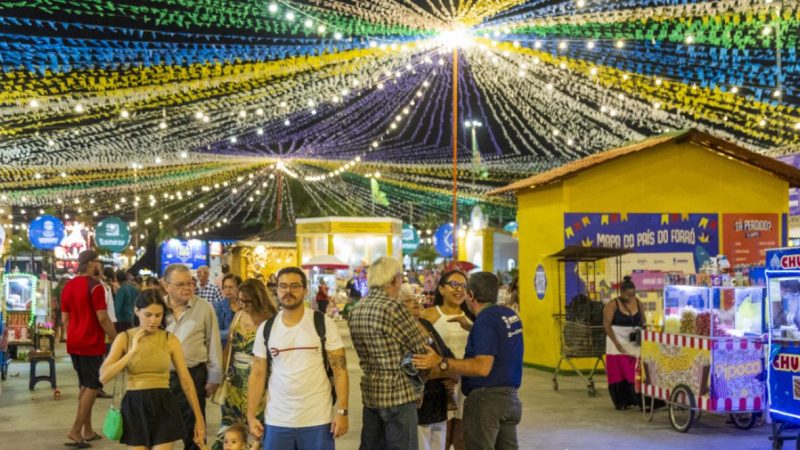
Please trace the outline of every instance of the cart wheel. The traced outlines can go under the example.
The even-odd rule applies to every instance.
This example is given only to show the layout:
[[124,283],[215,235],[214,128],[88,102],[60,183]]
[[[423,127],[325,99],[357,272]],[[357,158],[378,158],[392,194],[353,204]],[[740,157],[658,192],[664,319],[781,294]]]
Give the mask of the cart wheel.
[[54,389],[54,399],[59,400],[61,396],[61,392],[58,388]]
[[736,428],[744,430],[748,430],[754,426],[759,416],[755,413],[731,413],[730,416],[731,420]]
[[557,380],[554,379],[553,382],[553,389],[554,391],[558,391],[558,387],[559,388]]
[[669,405],[669,416],[671,425],[676,431],[684,433],[690,429],[695,419],[695,413],[696,403],[695,398],[690,388],[682,384],[675,387],[671,393]]
[[587,392],[590,397],[595,397],[597,394],[595,387],[594,382],[592,382],[588,384],[587,388]]

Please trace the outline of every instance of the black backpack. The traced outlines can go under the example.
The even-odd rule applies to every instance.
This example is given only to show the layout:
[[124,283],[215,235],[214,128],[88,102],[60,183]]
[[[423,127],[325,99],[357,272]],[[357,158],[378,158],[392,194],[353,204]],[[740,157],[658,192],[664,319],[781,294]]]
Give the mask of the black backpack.
[[[330,366],[326,349],[326,336],[325,315],[319,311],[313,311],[314,316],[313,318],[315,330],[321,341],[321,349],[324,367],[331,386],[332,400],[335,405],[337,398],[335,388],[335,384],[333,378],[333,372]],[[263,333],[265,345],[267,352],[267,362],[270,375],[271,373],[272,355],[269,348],[269,339],[277,314],[266,322]]]

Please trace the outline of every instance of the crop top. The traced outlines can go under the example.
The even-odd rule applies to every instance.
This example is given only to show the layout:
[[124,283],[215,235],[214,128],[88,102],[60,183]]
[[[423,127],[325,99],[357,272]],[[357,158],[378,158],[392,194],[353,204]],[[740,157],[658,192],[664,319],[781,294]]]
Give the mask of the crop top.
[[[127,390],[141,390],[146,389],[169,388],[169,380],[171,364],[171,357],[167,342],[170,334],[162,329],[154,333],[143,336],[139,342],[139,351],[128,362],[126,369],[128,379],[127,384]],[[139,328],[126,331],[128,342],[125,348],[129,349],[132,341],[133,335]]]

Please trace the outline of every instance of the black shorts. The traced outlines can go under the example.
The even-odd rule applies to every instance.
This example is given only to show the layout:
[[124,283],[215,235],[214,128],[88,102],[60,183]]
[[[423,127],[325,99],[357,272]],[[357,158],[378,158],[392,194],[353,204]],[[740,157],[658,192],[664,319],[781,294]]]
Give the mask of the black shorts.
[[89,356],[70,354],[73,366],[78,375],[79,386],[91,389],[99,389],[103,387],[99,378],[99,371],[103,361],[103,356]]

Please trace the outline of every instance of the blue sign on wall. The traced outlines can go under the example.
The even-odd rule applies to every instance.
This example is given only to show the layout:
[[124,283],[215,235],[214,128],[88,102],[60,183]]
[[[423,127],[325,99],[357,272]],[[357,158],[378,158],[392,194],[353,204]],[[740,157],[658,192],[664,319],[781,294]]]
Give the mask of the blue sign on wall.
[[208,255],[206,242],[201,240],[187,240],[171,239],[161,244],[161,275],[170,264],[182,264],[194,270],[204,265],[208,265]]
[[59,246],[65,235],[65,228],[63,222],[59,219],[50,215],[42,215],[32,221],[28,228],[28,234],[31,244],[36,248],[44,250],[51,250]]
[[453,258],[454,238],[454,232],[452,223],[448,223],[440,226],[436,231],[434,235],[434,247],[440,255],[446,258]]

